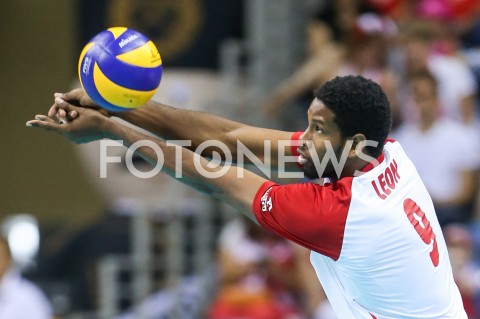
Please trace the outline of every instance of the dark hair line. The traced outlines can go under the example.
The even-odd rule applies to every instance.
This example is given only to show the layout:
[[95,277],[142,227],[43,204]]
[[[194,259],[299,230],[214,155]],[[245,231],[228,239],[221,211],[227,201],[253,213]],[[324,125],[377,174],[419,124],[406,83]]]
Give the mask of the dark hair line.
[[366,147],[366,152],[373,157],[378,157],[383,150],[384,143],[390,132],[392,120],[390,106],[388,99],[386,95],[378,84],[373,81],[360,76],[337,76],[314,91],[314,96],[325,104],[335,115],[335,121],[339,127],[343,137],[350,137],[359,133],[365,135],[366,139],[376,141],[379,143],[377,147]]

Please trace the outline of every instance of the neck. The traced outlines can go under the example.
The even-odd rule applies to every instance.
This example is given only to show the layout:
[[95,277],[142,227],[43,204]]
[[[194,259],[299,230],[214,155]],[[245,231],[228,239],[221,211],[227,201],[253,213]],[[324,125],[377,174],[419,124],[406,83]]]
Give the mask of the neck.
[[369,155],[372,159],[371,161],[370,161],[362,159],[358,157],[355,157],[348,160],[347,161],[342,173],[341,177],[351,177],[356,176],[360,172],[368,165],[374,160],[377,160]]

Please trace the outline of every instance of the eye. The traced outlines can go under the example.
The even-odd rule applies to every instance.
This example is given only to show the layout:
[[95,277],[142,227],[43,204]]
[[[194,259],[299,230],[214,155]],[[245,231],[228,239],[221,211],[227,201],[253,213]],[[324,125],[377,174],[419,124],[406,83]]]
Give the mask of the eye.
[[318,125],[316,125],[314,126],[315,132],[319,133],[323,133],[323,129]]

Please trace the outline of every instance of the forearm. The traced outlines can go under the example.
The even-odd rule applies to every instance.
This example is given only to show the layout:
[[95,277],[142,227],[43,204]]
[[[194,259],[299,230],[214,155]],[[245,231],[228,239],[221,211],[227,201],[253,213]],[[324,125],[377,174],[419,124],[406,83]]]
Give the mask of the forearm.
[[[239,146],[248,149],[258,158],[274,168],[278,165],[279,155],[291,156],[291,148],[288,144],[293,132],[288,132],[262,128],[254,127],[207,113],[189,110],[177,109],[152,101],[137,110],[115,114],[117,116],[137,126],[145,129],[167,140],[184,140],[190,142],[189,149],[195,151],[203,143],[208,141],[226,146],[234,162],[236,162],[240,151]],[[214,151],[220,153],[225,159],[226,155],[218,146],[209,146],[202,150],[201,155],[210,157]],[[244,158],[246,163],[251,163],[250,158]],[[294,165],[288,164],[287,166],[294,167]]]
[[[154,101],[149,101],[146,105],[134,110],[116,113],[110,112],[110,115],[118,117],[136,126],[151,132],[167,140],[185,140],[190,142],[189,149],[196,150],[203,142],[212,141],[219,142],[228,148],[229,153],[233,156],[234,161],[237,157],[237,145],[241,143],[256,156],[262,160],[265,156],[265,142],[271,142],[270,152],[272,160],[265,164],[275,166],[278,153],[284,151],[285,155],[291,155],[291,148],[285,147],[281,151],[279,147],[285,144],[278,144],[280,140],[290,140],[293,133],[250,126],[214,115],[202,112],[174,108]],[[104,110],[94,103],[82,89],[76,89],[67,93],[57,94],[56,98],[61,99],[69,103],[87,108],[93,108],[103,112]],[[48,115],[53,118],[58,114],[62,117],[67,116],[65,111],[56,102],[49,110]],[[208,147],[202,151],[202,155],[211,156],[214,150],[225,156],[217,147]],[[69,118],[73,119],[71,113]]]
[[[108,138],[122,141],[124,146],[129,147],[136,143],[142,143],[134,145],[136,152],[152,165],[161,164],[163,172],[198,190],[212,195],[222,199],[231,205],[237,208],[248,217],[254,220],[251,210],[251,205],[257,190],[265,180],[264,178],[234,166],[226,166],[210,165],[208,161],[200,155],[193,152],[185,148],[167,144],[167,142],[151,137],[112,120],[109,120],[106,129]],[[242,174],[238,174],[241,169]]]
[[43,128],[44,130],[53,131],[76,143],[84,143],[106,138],[122,142],[123,145],[129,148],[127,154],[134,151],[155,167],[156,170],[163,168],[164,172],[196,189],[219,197],[238,209],[248,217],[255,221],[251,206],[258,190],[266,180],[257,175],[238,167],[225,165],[221,166],[216,163],[213,165],[200,155],[175,144],[169,145],[164,141],[146,134],[109,117],[103,115],[95,110],[74,106],[57,96],[54,105],[50,108],[49,113],[56,114],[60,110],[67,114],[77,114],[65,123],[60,123],[48,116],[42,115],[36,115],[34,119],[27,122],[25,126]]
[[[121,141],[126,148],[130,148],[133,144],[137,143],[135,146],[135,151],[151,165],[154,166],[161,165],[161,171],[173,177],[177,177],[180,181],[200,191],[212,194],[213,190],[206,187],[199,178],[194,178],[191,169],[193,165],[194,157],[200,155],[189,152],[185,149],[181,150],[180,154],[176,153],[176,149],[173,145],[169,146],[165,141],[149,136],[111,120],[107,127],[108,132],[106,135],[109,139]],[[176,170],[181,170],[181,177],[176,176]],[[188,166],[186,161],[190,161]]]
[[226,135],[230,132],[244,125],[215,115],[197,111],[174,108],[154,101],[150,101],[145,105],[133,111],[116,113],[114,115],[151,132],[161,137],[166,140],[190,140],[192,143],[192,148],[195,148],[203,142],[209,140],[217,140],[227,144]]

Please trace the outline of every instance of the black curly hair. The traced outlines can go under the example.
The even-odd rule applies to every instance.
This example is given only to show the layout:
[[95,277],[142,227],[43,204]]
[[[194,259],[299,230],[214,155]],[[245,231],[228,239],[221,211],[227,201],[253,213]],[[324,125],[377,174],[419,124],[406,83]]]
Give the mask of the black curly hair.
[[361,76],[337,76],[313,92],[314,96],[325,104],[335,115],[335,121],[339,128],[343,138],[347,138],[359,133],[365,135],[366,139],[378,142],[377,147],[366,147],[366,151],[370,156],[377,157],[381,154],[386,139],[390,131],[392,123],[390,105],[387,97],[379,85],[371,80],[365,78]]

